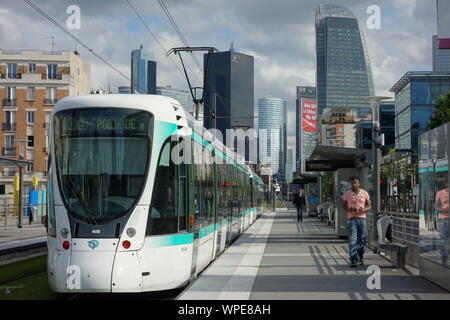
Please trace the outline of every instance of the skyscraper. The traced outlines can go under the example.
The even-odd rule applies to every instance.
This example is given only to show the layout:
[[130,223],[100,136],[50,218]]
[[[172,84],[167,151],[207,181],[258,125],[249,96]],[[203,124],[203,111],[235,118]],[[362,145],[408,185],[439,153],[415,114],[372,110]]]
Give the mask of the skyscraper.
[[191,97],[188,91],[177,89],[170,86],[163,87],[159,86],[156,89],[156,94],[159,95],[170,97],[176,99],[182,106],[185,110],[186,111],[192,114],[193,110]]
[[304,161],[312,152],[315,146],[315,142],[316,132],[306,131],[302,131],[302,107],[303,99],[307,99],[316,101],[316,87],[304,86],[298,86],[296,89],[297,93],[296,108],[296,172],[303,172],[304,166]]
[[[226,129],[245,129],[254,128],[254,57],[236,52],[231,47],[230,51],[209,54],[209,60],[206,53],[204,56],[204,68],[207,72],[205,87],[204,114],[204,125],[207,129],[216,128],[222,132],[224,145],[226,142]],[[212,112],[215,112],[217,118],[212,118]]]
[[317,99],[319,116],[325,108],[355,108],[359,116],[370,113],[370,102],[361,101],[359,97],[375,95],[372,73],[364,36],[354,15],[351,11],[343,7],[334,5],[321,5],[317,8],[315,21],[316,29],[317,81]]
[[153,59],[152,55],[145,50],[141,44],[139,49],[133,50],[131,54],[131,93],[150,94],[156,94],[156,63]]
[[[258,99],[258,109],[259,138],[262,139],[267,138],[266,150],[262,150],[259,154],[264,156],[260,159],[263,163],[269,160],[272,171],[277,178],[278,182],[284,182],[286,177],[286,155],[287,145],[286,134],[287,112],[287,105],[286,100],[270,96],[269,96]],[[262,129],[266,129],[267,136],[262,135]],[[264,147],[264,143],[260,143],[260,148]]]
[[433,72],[442,72],[446,73],[450,72],[450,49],[440,49],[439,46],[439,40],[437,35],[433,35]]

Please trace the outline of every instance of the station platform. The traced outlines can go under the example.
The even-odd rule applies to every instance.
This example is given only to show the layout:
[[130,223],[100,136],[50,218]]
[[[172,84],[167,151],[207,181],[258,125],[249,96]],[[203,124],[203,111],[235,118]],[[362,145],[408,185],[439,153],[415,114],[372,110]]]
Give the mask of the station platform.
[[[419,276],[418,270],[410,269],[395,269],[386,257],[373,254],[371,250],[366,250],[364,266],[350,267],[348,263],[348,245],[346,240],[337,239],[332,228],[318,219],[306,217],[302,223],[297,223],[295,209],[265,213],[244,233],[199,275],[197,279],[178,296],[177,300],[358,300],[450,300],[450,293]],[[380,289],[369,289],[367,284],[370,275],[366,270],[372,265],[378,266],[381,272]]]

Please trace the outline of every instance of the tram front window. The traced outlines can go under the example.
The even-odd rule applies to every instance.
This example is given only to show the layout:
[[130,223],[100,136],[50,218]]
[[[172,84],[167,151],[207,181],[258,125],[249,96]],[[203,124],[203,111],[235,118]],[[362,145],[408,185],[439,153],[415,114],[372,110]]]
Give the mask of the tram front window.
[[54,124],[55,156],[58,180],[63,200],[70,214],[88,223],[103,223],[120,218],[127,214],[137,201],[144,187],[147,171],[152,142],[153,116],[149,113],[142,110],[110,108],[90,108],[61,111],[56,114]]

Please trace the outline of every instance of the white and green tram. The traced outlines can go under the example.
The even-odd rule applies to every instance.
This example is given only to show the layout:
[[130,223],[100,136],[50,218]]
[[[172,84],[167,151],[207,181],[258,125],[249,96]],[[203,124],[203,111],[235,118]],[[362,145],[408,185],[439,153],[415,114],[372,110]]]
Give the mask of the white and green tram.
[[[175,99],[153,95],[120,95],[68,96],[57,103],[52,113],[49,136],[50,140],[47,231],[48,235],[48,278],[51,289],[58,292],[139,292],[171,289],[183,286],[194,278],[261,214],[264,198],[264,183],[248,166],[236,162],[222,143],[204,137],[205,129],[194,129],[194,120]],[[177,153],[183,161],[172,161]]]

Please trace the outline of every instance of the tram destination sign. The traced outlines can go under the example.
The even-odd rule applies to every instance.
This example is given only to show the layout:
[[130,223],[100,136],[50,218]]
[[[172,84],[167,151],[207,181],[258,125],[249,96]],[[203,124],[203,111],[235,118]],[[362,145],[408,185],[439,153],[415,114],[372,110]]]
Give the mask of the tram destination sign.
[[74,114],[64,114],[60,122],[62,131],[71,134],[75,133],[102,132],[108,132],[115,131],[117,132],[137,134],[141,133],[147,135],[150,118],[148,114],[138,112],[140,113],[128,114],[123,114],[119,113],[115,114],[97,114],[93,113],[79,114],[74,118]]

